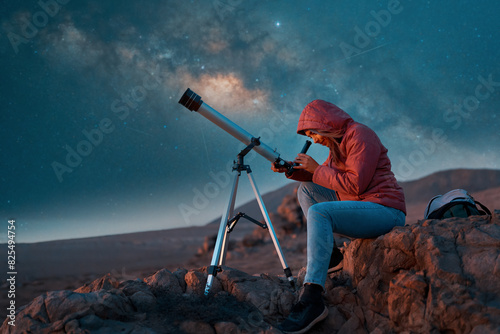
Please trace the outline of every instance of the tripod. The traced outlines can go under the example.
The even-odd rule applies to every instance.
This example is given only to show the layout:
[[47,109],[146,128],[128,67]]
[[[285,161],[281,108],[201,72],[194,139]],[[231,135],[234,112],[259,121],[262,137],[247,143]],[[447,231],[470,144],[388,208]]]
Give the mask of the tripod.
[[[260,194],[255,183],[250,166],[244,164],[244,158],[249,151],[260,144],[259,138],[252,138],[250,144],[238,154],[233,169],[236,173],[234,178],[233,185],[227,209],[222,217],[217,237],[211,264],[208,268],[208,277],[205,289],[205,295],[208,295],[214,279],[218,272],[222,271],[221,266],[224,265],[228,242],[228,235],[234,228],[240,218],[244,218],[261,227],[268,230],[275,247],[283,268],[285,274],[293,289],[295,289],[295,285],[291,271],[287,264],[269,216]],[[246,171],[255,195],[264,218],[266,224],[263,224],[241,212],[229,220],[229,217],[233,215],[237,190],[240,176],[242,171]]]

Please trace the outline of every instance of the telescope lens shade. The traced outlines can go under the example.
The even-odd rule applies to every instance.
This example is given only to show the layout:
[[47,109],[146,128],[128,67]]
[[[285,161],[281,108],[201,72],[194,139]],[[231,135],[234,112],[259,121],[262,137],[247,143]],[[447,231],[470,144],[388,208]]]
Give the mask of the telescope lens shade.
[[179,103],[184,106],[191,111],[198,111],[198,110],[203,102],[201,99],[201,97],[188,88],[185,92],[181,98],[178,103]]

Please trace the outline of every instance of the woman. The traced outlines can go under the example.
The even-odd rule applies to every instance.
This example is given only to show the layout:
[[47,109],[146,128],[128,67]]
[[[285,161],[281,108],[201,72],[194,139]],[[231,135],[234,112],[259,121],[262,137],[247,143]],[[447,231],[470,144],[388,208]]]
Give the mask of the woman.
[[[305,333],[315,324],[327,317],[328,311],[322,300],[322,295],[333,249],[335,244],[333,234],[337,233],[352,238],[374,238],[389,232],[394,226],[404,226],[406,211],[403,190],[398,184],[392,171],[387,151],[374,131],[362,124],[355,122],[348,114],[333,104],[322,100],[315,100],[307,105],[300,116],[297,132],[312,138],[314,142],[328,147],[331,151],[328,158],[321,166],[307,154],[299,154],[294,162],[298,163],[296,170],[289,178],[302,182],[298,190],[298,200],[307,219],[307,271],[304,282],[304,290],[299,301],[293,308],[288,318],[279,326],[284,333]],[[284,168],[273,167],[274,172],[286,172]]]

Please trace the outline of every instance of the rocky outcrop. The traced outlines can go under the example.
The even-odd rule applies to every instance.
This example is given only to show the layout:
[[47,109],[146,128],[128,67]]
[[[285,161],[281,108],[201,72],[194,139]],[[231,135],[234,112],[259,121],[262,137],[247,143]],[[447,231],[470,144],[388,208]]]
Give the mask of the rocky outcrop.
[[300,231],[305,229],[305,219],[304,215],[297,198],[297,192],[298,188],[294,188],[294,193],[284,196],[283,200],[280,206],[278,207],[277,212],[288,224],[284,225],[283,228],[286,231]]
[[[352,286],[357,305],[361,305],[362,313],[358,318],[368,332],[376,330],[387,331],[423,333],[497,333],[500,329],[500,225],[497,213],[494,219],[484,216],[478,216],[467,219],[454,218],[450,219],[421,221],[417,224],[394,229],[391,233],[373,240],[355,240],[346,248],[343,278],[350,280],[348,286]],[[337,298],[335,290],[344,288],[333,285],[326,298]]]
[[[465,219],[429,220],[398,228],[379,238],[354,240],[345,248],[344,270],[327,278],[325,296],[329,311],[328,319],[312,328],[311,333],[500,333],[500,223],[497,211],[494,217],[481,216]],[[74,291],[56,291],[43,294],[17,312],[16,327],[9,326],[6,320],[1,329],[2,333],[259,333],[279,333],[275,326],[286,317],[298,296],[284,278],[265,274],[251,275],[228,267],[216,276],[209,297],[203,295],[206,279],[206,268],[193,270],[179,269],[173,272],[165,268],[146,278],[118,282],[110,274]],[[297,284],[301,286],[305,273],[304,267],[297,275]]]

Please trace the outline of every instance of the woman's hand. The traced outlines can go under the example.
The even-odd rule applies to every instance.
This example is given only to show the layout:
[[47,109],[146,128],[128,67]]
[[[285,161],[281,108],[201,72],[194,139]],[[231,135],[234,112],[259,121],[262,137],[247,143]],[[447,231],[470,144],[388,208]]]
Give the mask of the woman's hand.
[[[287,172],[289,170],[286,167],[278,166],[277,167],[275,163],[272,163],[271,166],[272,171],[276,172],[281,173]],[[287,162],[291,165],[293,163],[291,162]]]
[[315,173],[314,172],[319,165],[315,160],[308,155],[300,153],[299,153],[294,162],[299,164],[299,166],[295,166],[294,169],[302,169],[307,171],[311,173]]

